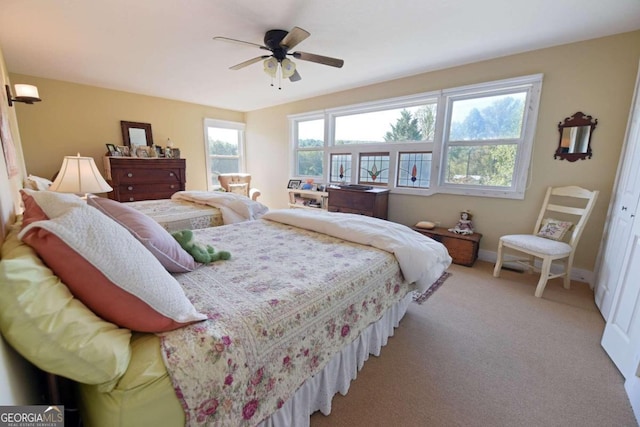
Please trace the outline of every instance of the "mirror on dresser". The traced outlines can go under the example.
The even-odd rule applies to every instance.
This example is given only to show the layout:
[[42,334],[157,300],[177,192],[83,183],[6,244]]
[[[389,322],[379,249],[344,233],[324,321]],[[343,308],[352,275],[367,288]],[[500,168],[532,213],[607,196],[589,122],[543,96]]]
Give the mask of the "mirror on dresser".
[[153,141],[151,128],[151,124],[147,123],[121,121],[121,127],[124,146],[132,147],[133,145],[138,146],[153,146]]
[[554,155],[554,159],[561,159],[573,162],[580,159],[592,158],[591,138],[598,121],[590,116],[581,112],[577,112],[558,124],[560,136],[558,147]]

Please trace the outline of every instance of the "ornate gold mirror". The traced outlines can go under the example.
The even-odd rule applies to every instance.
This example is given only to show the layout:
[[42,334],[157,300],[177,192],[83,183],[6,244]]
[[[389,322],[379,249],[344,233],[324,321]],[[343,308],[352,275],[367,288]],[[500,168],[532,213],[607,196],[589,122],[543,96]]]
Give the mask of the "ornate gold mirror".
[[573,162],[579,159],[592,158],[592,152],[590,143],[592,134],[597,124],[597,119],[594,120],[592,117],[581,112],[577,112],[572,116],[567,118],[558,124],[560,136],[559,144],[553,159],[564,159]]
[[123,145],[131,147],[132,145],[141,146],[153,146],[153,141],[151,129],[151,124],[125,121],[121,121],[121,126],[123,141]]

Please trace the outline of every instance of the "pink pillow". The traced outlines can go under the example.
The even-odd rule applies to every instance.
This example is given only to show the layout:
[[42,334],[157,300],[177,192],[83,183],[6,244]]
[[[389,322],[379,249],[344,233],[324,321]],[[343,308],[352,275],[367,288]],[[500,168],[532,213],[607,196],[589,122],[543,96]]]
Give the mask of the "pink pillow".
[[[85,205],[72,207],[59,216],[50,220],[33,221],[37,216],[61,208],[37,204],[39,195],[33,194],[33,198],[26,203],[24,217],[32,219],[31,223],[23,228],[18,236],[34,250],[80,301],[104,319],[125,328],[143,332],[159,332],[173,330],[194,322],[206,319],[205,315],[198,313],[185,295],[179,284],[143,246],[125,229],[96,210]],[[50,203],[52,195],[45,196]]]
[[120,202],[102,197],[89,197],[87,203],[117,222],[125,228],[152,253],[169,272],[176,273],[182,273],[195,270],[199,265],[162,226],[148,216]]
[[23,190],[20,191],[21,196],[25,209],[23,213],[22,228],[23,228],[36,221],[45,220],[49,219],[47,215],[43,211],[33,198]]

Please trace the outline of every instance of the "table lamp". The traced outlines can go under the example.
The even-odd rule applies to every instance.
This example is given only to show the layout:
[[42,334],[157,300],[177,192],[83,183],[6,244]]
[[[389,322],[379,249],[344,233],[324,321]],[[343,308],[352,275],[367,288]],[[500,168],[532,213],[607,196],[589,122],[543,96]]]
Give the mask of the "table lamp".
[[87,195],[91,193],[102,193],[114,190],[103,178],[97,168],[93,158],[89,157],[81,157],[78,152],[78,156],[65,156],[61,167],[59,173],[50,187],[51,191],[67,193],[73,193],[81,195],[86,199]]

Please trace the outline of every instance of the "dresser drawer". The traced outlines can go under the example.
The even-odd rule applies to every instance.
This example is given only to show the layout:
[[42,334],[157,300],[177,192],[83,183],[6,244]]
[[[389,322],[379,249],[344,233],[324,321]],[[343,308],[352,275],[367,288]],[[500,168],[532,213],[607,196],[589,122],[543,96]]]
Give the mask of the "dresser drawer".
[[338,211],[345,212],[349,209],[359,211],[373,211],[373,207],[375,202],[375,197],[369,197],[369,195],[365,193],[361,193],[354,191],[332,191],[330,195],[330,208],[343,208]]
[[180,174],[179,170],[169,169],[138,169],[128,168],[112,172],[114,179],[117,179],[120,184],[139,183],[180,183]]

